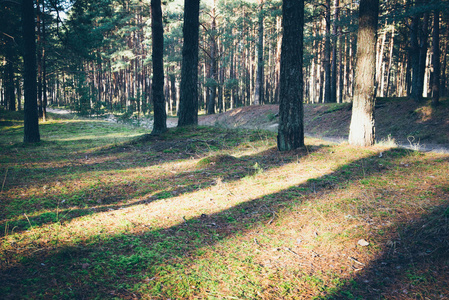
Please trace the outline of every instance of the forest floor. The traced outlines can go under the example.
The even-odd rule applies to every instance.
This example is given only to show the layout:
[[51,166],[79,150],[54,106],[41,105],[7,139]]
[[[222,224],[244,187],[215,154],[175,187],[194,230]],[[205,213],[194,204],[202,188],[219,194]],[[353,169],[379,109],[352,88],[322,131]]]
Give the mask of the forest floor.
[[[381,98],[377,100],[375,113],[376,119],[376,139],[378,143],[392,143],[402,147],[424,151],[449,152],[449,100],[443,100],[438,108],[432,108],[429,101],[419,103],[403,98]],[[348,140],[352,104],[304,104],[304,129],[307,136],[325,139],[329,141],[343,142]],[[231,128],[264,129],[277,132],[278,119],[277,115],[279,111],[278,105],[263,105],[259,106],[251,106],[234,109],[225,113],[199,117],[199,125],[210,125]],[[173,125],[174,121],[169,121],[169,125]]]
[[[34,145],[24,145],[22,114],[0,111],[0,299],[372,299],[449,299],[449,154],[398,148],[395,143],[407,142],[415,136],[414,147],[418,148],[425,144],[447,145],[447,101],[435,111],[428,106],[399,100],[378,102],[378,135],[386,140],[366,149],[309,137],[305,148],[283,153],[276,151],[276,133],[253,128],[275,129],[277,106],[264,106],[238,109],[213,116],[200,116],[201,124],[218,125],[171,129],[161,136],[148,136],[148,128],[112,123],[111,119],[82,119],[72,115],[49,114],[49,120],[40,124],[42,142]],[[306,131],[314,135],[344,139],[347,133],[348,104],[307,105],[305,109]],[[168,123],[176,126],[176,119],[169,118]],[[390,128],[381,126],[390,118]]]

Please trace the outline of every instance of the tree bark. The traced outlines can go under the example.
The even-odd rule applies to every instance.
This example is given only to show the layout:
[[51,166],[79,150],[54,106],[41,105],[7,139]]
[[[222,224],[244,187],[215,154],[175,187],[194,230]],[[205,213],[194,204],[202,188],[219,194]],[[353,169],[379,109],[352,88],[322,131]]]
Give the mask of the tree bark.
[[212,13],[211,17],[212,19],[210,33],[210,55],[209,78],[209,84],[208,88],[209,92],[209,98],[207,104],[207,114],[215,114],[216,99],[217,93],[217,58],[216,60],[217,53],[216,30],[216,15],[215,0],[214,2],[214,6],[212,9]]
[[304,0],[284,0],[282,8],[283,22],[283,34],[281,55],[280,78],[280,98],[279,117],[280,119],[278,131],[277,144],[279,151],[288,151],[304,146],[303,105],[303,38],[304,16]]
[[337,48],[338,34],[338,30],[339,8],[339,0],[334,0],[333,6],[334,6],[335,13],[333,25],[332,40],[333,42],[332,49],[331,78],[331,91],[330,102],[337,102],[337,77],[338,79],[337,72]]
[[349,143],[353,145],[364,146],[369,146],[374,144],[375,132],[374,114],[375,98],[375,84],[376,54],[377,28],[378,18],[379,0],[361,0],[359,10],[359,23],[357,47],[357,52],[356,56],[357,60],[356,67],[355,84],[353,104],[349,138]]
[[254,105],[263,104],[264,100],[264,54],[263,56],[264,48],[264,13],[263,9],[264,1],[262,0],[258,0],[259,8],[259,13],[258,20],[259,24],[258,31],[257,56],[257,68],[255,88],[254,95]]
[[153,91],[154,119],[152,134],[161,134],[167,130],[166,119],[166,115],[164,93],[164,78],[163,55],[164,43],[162,18],[161,0],[151,0],[152,18],[152,40],[153,38],[152,49],[153,75],[152,87]]
[[440,91],[440,57],[439,34],[439,15],[440,15],[437,9],[434,14],[433,38],[432,44],[433,50],[432,62],[433,66],[433,71],[432,94],[432,105],[437,107],[439,103]]
[[326,0],[325,24],[325,32],[324,55],[324,67],[325,77],[324,82],[324,103],[329,103],[332,101],[331,96],[331,50],[330,37],[331,33],[330,31],[331,15],[330,0]]
[[15,106],[16,99],[15,93],[14,72],[14,59],[12,46],[13,42],[9,40],[5,44],[6,51],[5,55],[6,65],[4,69],[4,86],[5,106],[11,111],[16,111],[16,104]]
[[198,119],[198,49],[199,27],[199,6],[200,0],[185,0],[184,13],[184,22],[183,33],[184,41],[182,53],[181,81],[180,96],[180,109],[179,114],[178,127],[189,125],[198,125]]
[[428,25],[429,15],[428,13],[424,13],[422,28],[422,36],[420,41],[419,52],[419,63],[418,82],[417,91],[419,95],[419,100],[422,100],[424,89],[427,88],[424,83],[425,81],[426,66],[428,47]]
[[25,100],[24,109],[24,143],[34,143],[40,141],[40,137],[38,119],[37,101],[36,68],[36,52],[35,29],[35,18],[33,0],[23,0],[22,7],[22,24],[24,48],[23,51],[24,67],[24,71],[23,75],[24,79],[24,96]]

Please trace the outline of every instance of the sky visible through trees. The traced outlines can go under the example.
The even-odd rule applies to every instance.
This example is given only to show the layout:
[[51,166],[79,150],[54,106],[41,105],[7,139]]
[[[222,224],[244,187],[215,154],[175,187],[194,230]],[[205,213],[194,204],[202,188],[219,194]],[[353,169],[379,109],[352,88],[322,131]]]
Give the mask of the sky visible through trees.
[[[155,91],[153,85],[154,76],[151,4],[148,0],[112,0],[86,1],[35,0],[37,96],[39,117],[45,118],[46,105],[66,106],[84,115],[103,113],[107,111],[123,113],[129,116],[153,112]],[[246,105],[280,103],[280,71],[282,32],[282,1],[268,0],[210,0],[200,2],[197,80],[198,110],[211,114]],[[449,29],[448,1],[419,0],[396,0],[392,1],[380,1],[375,66],[375,89],[377,97],[410,97],[418,101],[431,96],[436,106],[439,98],[447,96],[448,67],[447,62]],[[305,1],[304,14],[303,72],[303,101],[307,103],[352,102],[354,95],[359,2],[344,0]],[[25,84],[22,74],[26,69],[25,47],[26,37],[22,32],[20,2],[2,1],[0,5],[0,25],[1,31],[0,100],[3,107],[10,110],[20,110],[24,108]],[[179,0],[162,2],[164,44],[163,61],[164,75],[163,88],[165,108],[168,115],[176,116],[180,109],[183,46],[184,2]]]

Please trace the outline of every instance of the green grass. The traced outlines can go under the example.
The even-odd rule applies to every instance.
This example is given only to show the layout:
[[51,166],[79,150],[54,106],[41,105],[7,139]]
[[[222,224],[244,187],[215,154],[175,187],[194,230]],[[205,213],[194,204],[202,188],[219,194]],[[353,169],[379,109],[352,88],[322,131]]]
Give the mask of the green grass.
[[[285,153],[276,151],[276,135],[262,131],[236,130],[208,127],[193,127],[172,129],[162,136],[149,136],[146,130],[94,120],[53,119],[41,125],[42,142],[36,145],[25,145],[21,142],[23,130],[19,117],[2,112],[0,144],[0,178],[3,184],[0,207],[0,298],[68,299],[312,299],[425,298],[435,299],[448,294],[448,231],[447,227],[449,178],[449,156],[380,146],[362,149],[343,144],[331,146],[318,139],[306,139],[307,148]],[[362,238],[370,242],[364,248],[356,243]]]

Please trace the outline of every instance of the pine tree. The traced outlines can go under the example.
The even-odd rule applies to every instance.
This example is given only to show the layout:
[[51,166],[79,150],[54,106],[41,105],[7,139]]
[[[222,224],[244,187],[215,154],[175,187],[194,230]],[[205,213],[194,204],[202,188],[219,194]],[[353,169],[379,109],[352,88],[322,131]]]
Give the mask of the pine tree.
[[23,0],[22,7],[22,17],[23,39],[24,47],[23,51],[24,67],[24,95],[25,101],[24,110],[24,143],[34,143],[40,141],[40,137],[38,120],[37,99],[37,87],[36,80],[37,76],[36,67],[36,52],[35,29],[35,17],[33,0]]
[[279,151],[289,151],[304,146],[303,106],[303,75],[302,71],[303,63],[303,37],[304,15],[304,0],[284,0],[282,9],[283,21],[283,32],[280,73],[280,100],[279,117],[280,119],[278,131],[277,143]]
[[152,47],[153,77],[152,87],[153,93],[154,115],[154,124],[152,134],[161,134],[167,130],[165,104],[163,88],[164,90],[164,77],[163,54],[164,45],[161,0],[151,0],[152,16],[152,33],[153,43]]
[[375,132],[374,116],[375,96],[375,84],[376,52],[377,30],[378,16],[379,0],[361,0],[359,11],[359,23],[356,58],[357,60],[355,74],[355,83],[353,103],[351,122],[350,126],[349,143],[353,145],[364,146],[369,146],[374,144]]
[[184,41],[182,53],[181,85],[180,96],[180,109],[179,114],[178,127],[189,125],[198,125],[198,119],[198,49],[199,27],[199,6],[200,0],[185,0],[184,11],[184,20],[183,35]]

